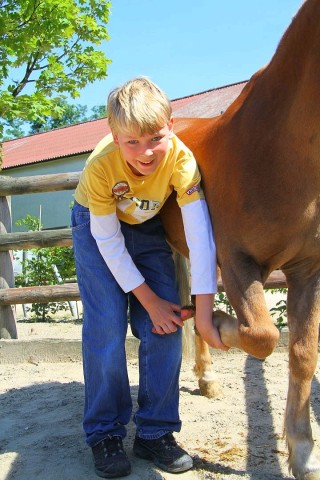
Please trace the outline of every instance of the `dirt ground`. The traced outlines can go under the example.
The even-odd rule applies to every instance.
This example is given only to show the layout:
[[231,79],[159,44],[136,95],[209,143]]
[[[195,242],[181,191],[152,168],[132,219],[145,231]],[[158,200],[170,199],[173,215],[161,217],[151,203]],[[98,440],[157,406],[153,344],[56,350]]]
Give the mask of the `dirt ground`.
[[[286,446],[282,434],[287,387],[288,358],[285,349],[279,349],[264,361],[256,360],[242,353],[214,353],[213,360],[216,376],[224,391],[219,399],[209,399],[200,396],[196,379],[193,375],[191,363],[184,362],[181,374],[180,391],[180,410],[183,426],[181,432],[175,436],[193,457],[195,466],[193,470],[179,475],[166,474],[158,469],[150,462],[135,458],[131,451],[135,430],[133,422],[128,425],[128,433],[124,443],[132,463],[132,473],[127,480],[160,480],[165,479],[198,480],[221,479],[228,480],[245,479],[262,480],[289,479]],[[94,473],[90,450],[85,444],[82,431],[83,389],[82,365],[80,361],[64,363],[48,363],[31,360],[25,363],[0,365],[0,403],[1,407],[0,430],[0,480],[93,480],[98,478]],[[70,323],[50,324],[26,324],[18,322],[19,339],[35,340],[45,338],[80,338],[81,326]],[[320,376],[317,370],[313,383],[311,411],[314,438],[320,440],[320,434],[317,422],[320,416]],[[129,373],[133,401],[137,399],[138,371],[137,360],[129,360]]]

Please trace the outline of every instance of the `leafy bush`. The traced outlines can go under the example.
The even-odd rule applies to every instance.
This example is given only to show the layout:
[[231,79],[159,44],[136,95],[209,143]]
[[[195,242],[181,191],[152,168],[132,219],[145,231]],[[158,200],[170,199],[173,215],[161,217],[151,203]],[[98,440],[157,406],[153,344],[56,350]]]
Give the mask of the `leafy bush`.
[[[30,249],[26,258],[21,261],[22,269],[22,273],[16,277],[16,286],[22,286],[56,285],[58,283],[64,283],[66,279],[75,277],[75,262],[72,248],[68,247],[47,247],[43,248]],[[52,319],[51,315],[55,314],[59,311],[68,310],[68,302],[50,302],[48,303],[33,303],[29,310],[35,320],[40,321],[46,321]],[[18,221],[16,225],[26,227],[30,230],[34,231],[41,230],[42,226],[39,218],[28,215],[23,219]]]
[[[287,326],[287,305],[286,300],[282,299],[276,303],[276,306],[270,309],[270,312],[273,317],[276,317],[276,324],[279,329],[280,330]],[[271,293],[275,294],[276,293],[287,293],[287,288],[280,288],[278,289],[273,289],[272,288]]]
[[217,309],[223,310],[227,313],[231,315],[235,315],[235,312],[233,308],[228,299],[227,295],[224,293],[219,293],[215,295],[214,308]]

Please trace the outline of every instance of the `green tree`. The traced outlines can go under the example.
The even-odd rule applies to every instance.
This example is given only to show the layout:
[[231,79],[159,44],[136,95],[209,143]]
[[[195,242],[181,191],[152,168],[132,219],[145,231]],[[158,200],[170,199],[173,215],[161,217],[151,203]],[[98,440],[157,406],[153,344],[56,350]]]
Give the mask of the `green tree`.
[[105,105],[101,105],[92,107],[90,116],[87,113],[87,107],[79,104],[71,104],[62,98],[59,102],[63,113],[57,117],[55,116],[45,116],[32,121],[26,121],[19,119],[3,120],[3,125],[4,129],[3,138],[4,141],[42,132],[49,131],[57,128],[106,117],[106,109]]
[[106,105],[100,105],[98,106],[94,106],[92,109],[93,114],[91,115],[89,119],[91,120],[98,119],[104,117],[106,117]]
[[[3,135],[3,140],[8,140],[21,137],[25,135],[25,129],[24,131],[25,122],[24,120],[17,118],[8,120],[5,121],[1,121],[0,119],[0,123],[5,127]],[[1,159],[0,162],[1,164]]]
[[29,122],[30,126],[29,134],[32,134],[51,130],[57,128],[78,123],[96,119],[106,116],[106,107],[103,105],[96,106],[91,109],[92,113],[90,116],[87,112],[88,110],[86,106],[78,104],[71,104],[66,101],[62,99],[58,102],[63,112],[59,117],[47,116],[41,119],[36,120]]
[[108,0],[0,0],[0,119],[11,120],[18,119],[36,121],[47,116],[57,117],[64,111],[60,100],[67,95],[75,99],[87,84],[106,77],[109,60],[102,51],[97,48],[104,41],[108,40],[107,26],[111,5]]
[[29,131],[30,134],[52,130],[52,129],[81,122],[88,120],[86,115],[87,111],[87,106],[68,104],[67,100],[59,100],[59,105],[63,112],[59,117],[49,116],[45,116],[41,119],[33,120],[30,124],[31,127]]

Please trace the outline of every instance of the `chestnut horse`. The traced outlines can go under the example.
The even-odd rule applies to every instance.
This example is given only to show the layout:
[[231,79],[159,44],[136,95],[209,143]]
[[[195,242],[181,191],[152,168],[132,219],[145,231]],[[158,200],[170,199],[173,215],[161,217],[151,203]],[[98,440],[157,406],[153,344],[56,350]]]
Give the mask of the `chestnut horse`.
[[[290,334],[289,347],[289,385],[285,418],[285,428],[289,454],[289,466],[296,479],[320,480],[320,464],[314,449],[309,414],[309,406],[311,383],[317,362],[318,344],[318,328],[320,309],[320,0],[305,0],[283,37],[270,63],[253,76],[240,95],[222,116],[209,119],[182,119],[176,121],[175,131],[194,153],[202,173],[203,185],[214,228],[218,259],[225,291],[236,313],[236,318],[214,313],[214,320],[218,326],[223,342],[230,347],[237,347],[254,356],[264,358],[273,352],[278,340],[278,332],[269,314],[264,295],[264,284],[271,271],[281,269],[286,278],[288,288],[287,309]],[[162,214],[170,243],[181,254],[188,256],[179,210],[174,199],[170,197]],[[202,364],[202,359],[197,359],[197,368],[204,374],[208,365]]]

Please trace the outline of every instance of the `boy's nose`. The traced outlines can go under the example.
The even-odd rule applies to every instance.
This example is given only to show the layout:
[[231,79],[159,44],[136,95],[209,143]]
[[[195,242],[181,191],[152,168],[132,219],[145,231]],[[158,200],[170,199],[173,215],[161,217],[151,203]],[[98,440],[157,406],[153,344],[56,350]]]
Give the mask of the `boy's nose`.
[[143,154],[148,157],[153,156],[153,150],[151,148],[147,148],[145,149]]

